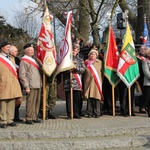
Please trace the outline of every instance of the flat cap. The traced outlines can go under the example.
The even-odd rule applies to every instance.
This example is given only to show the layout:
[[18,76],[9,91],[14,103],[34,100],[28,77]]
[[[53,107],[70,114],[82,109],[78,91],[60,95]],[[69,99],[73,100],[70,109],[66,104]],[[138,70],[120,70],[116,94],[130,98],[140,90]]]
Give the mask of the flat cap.
[[31,43],[27,43],[27,44],[23,46],[23,49],[30,48],[28,47],[33,47],[33,44]]
[[0,49],[5,46],[8,45],[9,45],[11,44],[7,41],[6,41],[2,43],[1,42]]

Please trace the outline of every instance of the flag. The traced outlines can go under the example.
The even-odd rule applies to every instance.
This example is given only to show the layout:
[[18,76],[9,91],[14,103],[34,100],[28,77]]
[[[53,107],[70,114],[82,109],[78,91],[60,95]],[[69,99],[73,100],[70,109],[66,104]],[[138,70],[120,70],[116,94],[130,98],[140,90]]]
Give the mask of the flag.
[[65,31],[64,37],[62,41],[61,42],[59,50],[57,54],[57,66],[58,64],[56,74],[57,74],[64,71],[69,70],[73,68],[74,68],[74,64],[72,58],[73,58],[72,49],[71,31],[72,16],[72,12],[70,10],[67,14],[67,19]]
[[39,60],[42,65],[43,70],[49,77],[53,73],[55,69],[57,64],[56,63],[56,50],[54,42],[54,40],[51,27],[51,23],[52,17],[49,13],[49,11],[47,5],[44,13],[44,15],[42,25],[38,39],[37,46],[36,56],[38,60]]
[[149,46],[149,34],[147,26],[146,20],[145,18],[144,25],[143,36],[140,37],[143,43],[143,45],[145,45]]
[[120,79],[117,74],[117,70],[119,59],[118,49],[116,43],[114,36],[114,34],[111,26],[110,25],[109,32],[109,36],[107,45],[105,50],[104,59],[105,57],[104,62],[104,74],[108,79],[109,81],[112,86],[116,86],[119,83]]
[[120,55],[117,71],[118,76],[120,77],[122,81],[126,84],[127,87],[129,87],[136,81],[139,76],[139,68],[136,55],[135,50],[135,49],[131,33],[130,28],[128,22],[127,25],[125,39]]

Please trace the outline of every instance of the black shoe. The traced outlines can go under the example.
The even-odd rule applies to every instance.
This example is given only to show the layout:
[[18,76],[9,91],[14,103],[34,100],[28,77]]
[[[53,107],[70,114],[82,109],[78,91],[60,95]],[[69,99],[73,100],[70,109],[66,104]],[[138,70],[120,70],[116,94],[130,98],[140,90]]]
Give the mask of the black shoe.
[[72,118],[69,116],[66,118],[70,120]]
[[58,118],[51,113],[49,113],[48,118],[51,119],[56,119]]
[[17,118],[19,119],[14,119],[14,122],[23,122],[23,119]]
[[150,109],[147,109],[148,115],[149,118],[150,116]]
[[43,122],[39,119],[35,119],[37,120],[33,120],[33,123],[41,123]]
[[81,117],[76,115],[75,114],[74,118],[79,119],[81,119]]
[[100,118],[100,115],[95,115],[94,118]]
[[84,117],[85,117],[85,113],[84,115],[81,111],[79,114],[79,116]]
[[18,125],[14,122],[10,123],[9,122],[8,126],[11,126],[14,127]]
[[143,113],[146,114],[147,113],[145,108],[140,108],[139,111],[139,113]]
[[135,113],[132,113],[131,116],[136,116]]
[[127,117],[127,113],[123,111],[121,111],[121,115],[125,117]]
[[31,125],[33,125],[35,123],[31,120],[26,120],[26,124]]
[[92,118],[92,115],[88,115],[88,118]]
[[108,113],[107,111],[108,115],[113,115],[112,111],[108,111]]
[[7,128],[7,124],[0,124],[0,128]]

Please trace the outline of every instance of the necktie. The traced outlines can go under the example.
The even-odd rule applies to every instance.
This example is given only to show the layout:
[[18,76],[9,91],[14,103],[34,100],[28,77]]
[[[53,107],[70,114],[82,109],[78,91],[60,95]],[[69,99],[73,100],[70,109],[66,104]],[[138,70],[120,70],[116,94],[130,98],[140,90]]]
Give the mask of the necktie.
[[9,55],[6,55],[7,58],[10,59]]

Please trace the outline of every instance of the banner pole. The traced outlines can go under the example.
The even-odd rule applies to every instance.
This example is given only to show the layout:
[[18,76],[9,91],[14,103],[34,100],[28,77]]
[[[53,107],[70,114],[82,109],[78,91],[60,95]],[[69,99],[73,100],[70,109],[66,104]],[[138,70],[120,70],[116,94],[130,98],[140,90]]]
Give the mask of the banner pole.
[[73,119],[73,94],[72,81],[72,71],[70,69],[70,103],[71,115],[71,119]]
[[115,101],[114,96],[115,98],[114,93],[114,86],[112,86],[112,104],[113,116],[115,116]]
[[129,98],[128,96],[129,104],[129,116],[131,116],[131,92],[130,87],[128,88],[128,92]]
[[44,72],[43,75],[43,116],[42,114],[43,118],[43,121],[45,121],[46,115],[46,76]]

